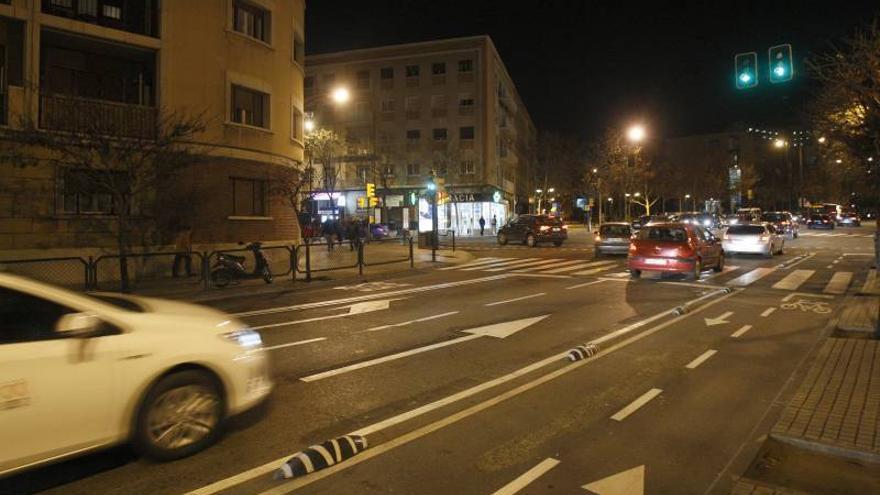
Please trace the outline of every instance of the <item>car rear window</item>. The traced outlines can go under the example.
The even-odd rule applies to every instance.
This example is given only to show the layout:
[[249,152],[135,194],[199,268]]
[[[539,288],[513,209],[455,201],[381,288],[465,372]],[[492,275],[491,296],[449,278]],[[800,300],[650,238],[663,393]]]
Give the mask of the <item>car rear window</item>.
[[630,236],[631,232],[631,228],[627,226],[617,225],[606,225],[600,227],[600,235],[608,237],[626,237]]
[[787,216],[782,213],[770,213],[762,215],[762,219],[765,221],[774,222],[787,220]]
[[731,235],[761,235],[765,233],[765,227],[758,225],[736,225],[728,228],[727,233]]
[[685,242],[687,239],[687,234],[685,229],[680,227],[648,227],[640,231],[639,239],[669,242]]
[[562,225],[562,223],[559,219],[555,218],[547,217],[537,217],[537,223],[541,225],[558,226]]

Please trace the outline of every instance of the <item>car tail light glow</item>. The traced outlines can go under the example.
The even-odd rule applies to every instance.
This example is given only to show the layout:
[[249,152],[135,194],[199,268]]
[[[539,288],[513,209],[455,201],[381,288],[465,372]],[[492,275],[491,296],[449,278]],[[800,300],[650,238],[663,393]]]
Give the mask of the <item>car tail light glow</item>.
[[769,236],[765,235],[763,235],[760,237],[760,241],[763,242],[767,242],[769,240]]
[[635,243],[630,243],[629,248],[628,250],[630,254],[635,254],[637,251],[637,247]]
[[550,230],[551,228],[550,226],[542,225],[544,226],[540,226],[539,230],[542,232],[544,232]]
[[595,241],[598,242],[602,241],[601,240],[601,236],[597,235],[595,237]]

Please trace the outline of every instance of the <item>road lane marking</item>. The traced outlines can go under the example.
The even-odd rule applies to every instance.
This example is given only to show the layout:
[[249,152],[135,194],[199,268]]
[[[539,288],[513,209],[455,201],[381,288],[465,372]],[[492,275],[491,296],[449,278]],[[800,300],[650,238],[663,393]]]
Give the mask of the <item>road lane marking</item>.
[[835,272],[835,273],[822,292],[828,294],[845,294],[853,276],[853,272]]
[[775,271],[775,268],[768,268],[764,267],[755,269],[747,273],[728,282],[728,285],[737,286],[747,286],[757,281]]
[[726,319],[735,314],[731,311],[728,311],[714,318],[704,318],[706,326],[712,326],[725,324],[730,322]]
[[771,287],[775,289],[790,290],[796,290],[814,274],[816,270],[795,270]]
[[834,267],[831,265],[827,265],[825,268],[830,270],[831,269]]
[[607,281],[605,280],[595,280],[589,282],[578,284],[568,287],[566,287],[566,290],[570,290],[584,287],[589,286]]
[[520,297],[512,299],[501,301],[494,302],[485,304],[486,307],[504,304],[523,300],[538,297],[545,295],[544,292],[534,294]]
[[787,302],[796,297],[813,298],[834,299],[834,296],[830,295],[817,294],[803,293],[792,293],[781,299],[782,302]]
[[405,289],[381,293],[376,293],[331,300],[287,306],[277,307],[238,313],[233,314],[233,316],[240,317],[254,316],[306,310],[357,302],[385,298],[391,296],[424,292],[456,287],[510,278],[509,274],[499,274],[478,278]]
[[529,258],[520,258],[509,261],[504,261],[496,263],[492,263],[482,266],[477,267],[465,268],[459,271],[467,271],[484,270],[490,268],[494,269],[495,268],[516,266],[521,264],[533,262],[541,259],[542,258],[531,257]]
[[[291,321],[268,324],[249,327],[254,330],[258,330],[286,326],[290,326],[299,324],[338,318],[389,309],[391,302],[401,299],[386,299],[374,301],[359,302],[348,306],[349,310],[348,312],[336,314]],[[338,309],[345,309],[343,308],[335,308]]]
[[319,337],[321,338],[316,338],[295,342],[266,347],[263,349],[268,350],[272,350],[302,345],[315,342],[326,340],[326,337]]
[[583,489],[599,495],[644,495],[645,480],[645,465],[641,465],[636,467],[620,472],[591,483],[582,486]]
[[601,261],[597,262],[582,262],[582,263],[566,267],[556,268],[549,270],[544,270],[539,273],[549,274],[562,273],[570,271],[578,270],[583,268],[596,267],[608,265],[615,265],[618,263],[615,261]]
[[512,495],[518,492],[561,462],[552,458],[547,458],[497,491],[493,492],[493,495]]
[[675,285],[679,286],[696,288],[704,290],[707,289],[715,289],[717,290],[726,288],[722,285],[715,285],[704,283],[699,282],[670,281],[662,281],[657,283],[664,284]]
[[583,276],[592,275],[605,271],[613,269],[617,267],[617,264],[608,266],[589,269],[572,273],[571,275],[579,276]]
[[470,262],[458,265],[441,268],[438,269],[438,271],[445,271],[452,270],[493,263],[501,261],[510,260],[515,258],[507,257],[488,257],[484,258],[479,258]]
[[[647,337],[690,316],[701,312],[737,294],[737,292],[720,295],[718,291],[687,301],[685,305],[693,304],[712,296],[720,296],[716,300],[708,302],[690,313],[678,316],[604,349],[590,359],[579,361],[541,376],[529,382],[446,418],[374,447],[343,463],[284,484],[261,495],[275,495],[285,494],[341,471],[447,426],[566,374]],[[438,400],[364,427],[348,434],[366,436],[387,429],[446,406],[468,398],[536,371],[566,358],[568,354],[566,350],[507,374]],[[273,471],[293,455],[287,455],[192,491],[186,495],[212,495]],[[602,342],[621,335],[624,330],[629,331],[644,325],[637,322],[624,329],[615,331],[592,342]],[[672,313],[676,308],[671,308],[647,319],[652,321]]]
[[[540,270],[545,270],[548,268],[539,266],[537,267],[532,267],[514,270],[511,272],[516,273],[522,273]],[[555,267],[560,267],[575,264],[583,263],[583,260],[571,260],[567,261],[563,261],[556,264]],[[541,273],[547,273],[546,271]]]
[[695,369],[707,360],[717,353],[717,350],[710,349],[705,352],[693,360],[685,366],[688,369]]
[[453,311],[429,316],[399,323],[383,325],[369,328],[368,329],[359,331],[353,333],[359,333],[372,332],[385,329],[401,327],[416,323],[437,319],[448,316],[454,315],[460,313],[460,311]]
[[862,293],[871,293],[876,290],[875,287],[877,284],[877,276],[878,269],[869,270],[868,275],[860,291]]
[[[738,338],[744,334],[752,328],[752,325],[745,325],[739,329],[732,334],[731,335],[732,338]],[[772,308],[770,309],[774,309],[776,308]]]
[[834,264],[838,264],[839,263],[839,259],[838,260],[834,260],[832,263],[834,266]]
[[816,253],[813,252],[808,255],[802,257],[793,263],[789,264],[784,267],[786,269],[790,269],[815,257]]
[[566,275],[551,274],[531,273],[516,273],[510,272],[509,276],[513,277],[536,278],[562,279],[569,279],[573,277]]
[[700,281],[703,281],[738,270],[741,267],[734,265],[725,265],[720,272],[713,272],[707,275],[702,273]]
[[[539,261],[534,261],[530,262],[517,264],[515,267],[516,269],[529,267],[541,266],[553,263],[558,263],[560,259],[543,259]],[[506,267],[492,268],[484,269],[484,271],[491,272],[509,270],[512,266],[504,266]]]
[[662,389],[652,388],[641,396],[625,407],[610,417],[611,419],[620,422],[663,392]]

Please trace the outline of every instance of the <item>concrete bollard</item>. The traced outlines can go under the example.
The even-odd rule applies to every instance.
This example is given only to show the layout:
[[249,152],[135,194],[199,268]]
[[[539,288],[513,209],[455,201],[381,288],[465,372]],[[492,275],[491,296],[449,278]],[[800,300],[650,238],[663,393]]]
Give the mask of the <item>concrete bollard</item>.
[[322,469],[332,466],[361,452],[367,448],[367,441],[365,437],[356,435],[348,435],[329,440],[321,444],[311,446],[295,455],[274,472],[274,479],[279,480],[303,476]]

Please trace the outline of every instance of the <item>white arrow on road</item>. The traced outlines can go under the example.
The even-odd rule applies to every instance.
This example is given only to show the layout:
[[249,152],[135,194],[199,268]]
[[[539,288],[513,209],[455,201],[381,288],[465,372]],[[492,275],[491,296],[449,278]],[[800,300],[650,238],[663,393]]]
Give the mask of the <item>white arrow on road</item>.
[[547,315],[522,319],[468,329],[462,332],[471,334],[465,336],[429,345],[390,355],[311,375],[299,379],[305,382],[311,382],[391,361],[432,350],[465,342],[486,336],[503,339],[509,337],[517,332],[542,320],[551,315]]
[[343,309],[348,308],[347,312],[324,316],[302,319],[250,327],[256,330],[286,326],[338,318],[377,311],[389,309],[390,303],[404,298],[397,298],[395,299],[388,299],[367,301],[339,307],[333,309]]
[[598,495],[644,495],[645,466],[642,465],[613,475],[583,486],[582,488]]
[[733,312],[728,311],[719,316],[715,318],[704,318],[706,326],[713,326],[728,323],[730,322],[725,319],[733,315]]

